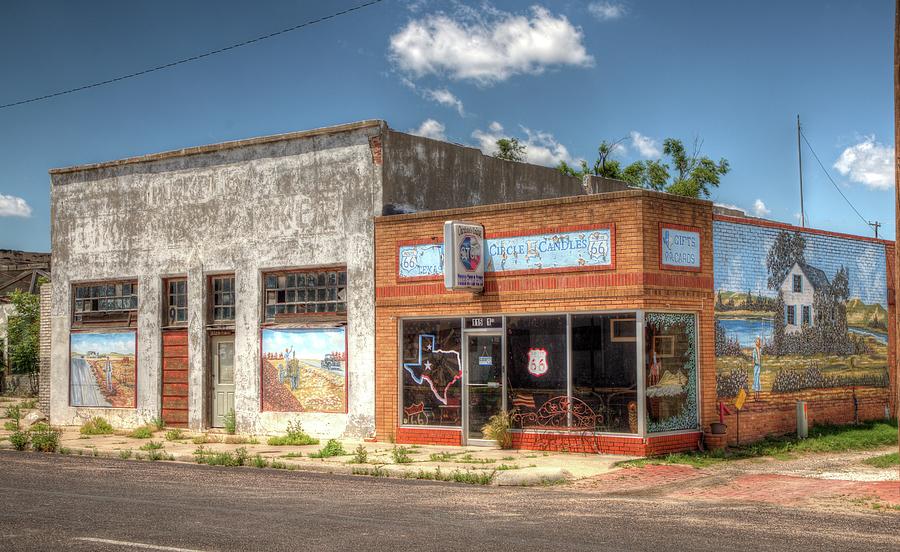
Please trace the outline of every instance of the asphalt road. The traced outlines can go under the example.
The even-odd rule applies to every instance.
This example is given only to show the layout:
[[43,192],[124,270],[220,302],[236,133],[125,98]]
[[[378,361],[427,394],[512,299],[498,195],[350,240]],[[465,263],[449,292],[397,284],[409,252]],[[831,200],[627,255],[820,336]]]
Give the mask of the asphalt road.
[[355,550],[367,552],[381,550],[549,550],[632,551],[704,550],[805,551],[900,550],[900,516],[895,513],[856,513],[785,509],[769,506],[677,502],[604,496],[559,487],[535,489],[487,487],[270,470],[222,468],[168,463],[152,463],[0,451],[0,550]]

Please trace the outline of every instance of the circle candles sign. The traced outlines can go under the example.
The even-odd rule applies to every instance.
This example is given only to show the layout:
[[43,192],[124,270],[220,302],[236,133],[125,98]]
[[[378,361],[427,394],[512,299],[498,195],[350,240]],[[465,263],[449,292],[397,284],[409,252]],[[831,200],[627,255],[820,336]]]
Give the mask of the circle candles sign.
[[484,229],[481,224],[458,221],[447,221],[444,225],[444,275],[445,287],[450,290],[461,290],[478,292],[483,291],[485,258]]

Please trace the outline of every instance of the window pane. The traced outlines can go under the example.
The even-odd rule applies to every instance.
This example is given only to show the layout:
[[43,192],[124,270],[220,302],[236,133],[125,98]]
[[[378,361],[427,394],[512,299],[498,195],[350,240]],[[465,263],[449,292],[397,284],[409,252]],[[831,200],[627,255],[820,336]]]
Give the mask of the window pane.
[[[616,339],[613,329],[618,326],[617,334],[634,333],[635,315],[572,315],[573,398],[583,402],[596,417],[597,429],[606,432],[638,433],[637,404],[637,357],[636,340]],[[621,327],[627,323],[633,327],[627,332]]]
[[677,314],[647,313],[646,318],[646,366],[647,428],[649,432],[657,432],[694,429],[698,428],[697,405],[697,365],[694,314]]
[[289,288],[295,287],[296,277],[294,274],[288,274],[287,277],[286,282],[286,286]]
[[566,316],[511,317],[507,319],[507,366],[509,405],[514,406],[516,426],[523,427],[533,425],[566,427],[567,423],[567,414],[543,417],[541,407],[549,401],[548,409],[567,398],[567,375]]
[[403,389],[401,402],[402,410],[402,423],[406,425],[424,425],[461,426],[461,334],[460,319],[445,319],[402,321],[402,373]]
[[218,384],[234,384],[234,344],[231,342],[219,342],[217,346],[218,376]]
[[269,275],[267,276],[266,277],[266,281],[265,285],[266,289],[273,289],[277,287],[277,277],[273,275]]

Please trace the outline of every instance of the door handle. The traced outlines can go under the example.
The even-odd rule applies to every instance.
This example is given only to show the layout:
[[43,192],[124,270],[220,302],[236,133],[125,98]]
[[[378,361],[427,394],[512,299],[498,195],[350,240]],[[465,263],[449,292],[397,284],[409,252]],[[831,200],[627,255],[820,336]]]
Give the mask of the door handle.
[[475,383],[469,383],[468,386],[471,387],[479,387],[496,388],[500,388],[501,386],[500,382],[488,382],[486,383],[477,384]]

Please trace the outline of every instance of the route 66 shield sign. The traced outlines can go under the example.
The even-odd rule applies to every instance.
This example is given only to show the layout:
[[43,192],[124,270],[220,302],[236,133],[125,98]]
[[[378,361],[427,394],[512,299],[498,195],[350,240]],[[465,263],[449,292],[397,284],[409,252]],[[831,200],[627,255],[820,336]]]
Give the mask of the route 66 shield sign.
[[532,348],[528,350],[528,363],[527,367],[529,372],[534,376],[539,377],[547,373],[548,369],[547,352],[545,348]]

